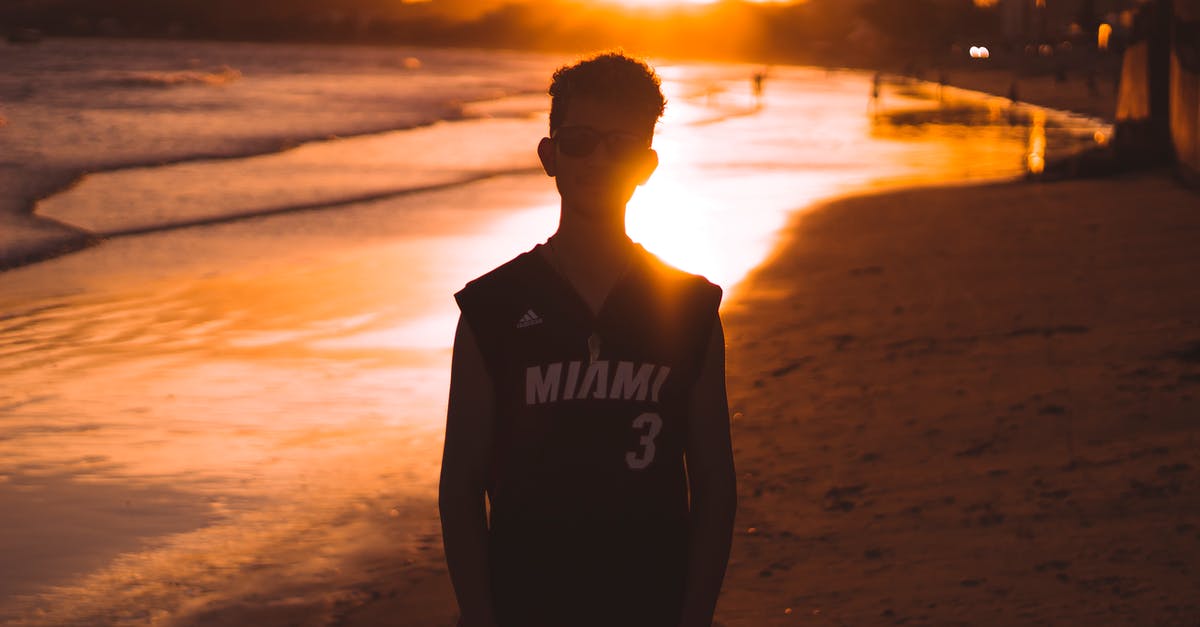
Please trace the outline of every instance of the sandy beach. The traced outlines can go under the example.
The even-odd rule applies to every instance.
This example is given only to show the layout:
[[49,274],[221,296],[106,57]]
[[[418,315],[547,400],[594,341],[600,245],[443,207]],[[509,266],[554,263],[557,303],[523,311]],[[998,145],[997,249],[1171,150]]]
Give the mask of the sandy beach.
[[[803,214],[788,228],[783,245],[727,302],[724,313],[740,504],[733,554],[717,618],[721,625],[1195,625],[1200,618],[1200,526],[1200,425],[1200,290],[1190,278],[1200,261],[1194,242],[1200,223],[1195,194],[1152,174],[1118,180],[924,189],[837,200]],[[400,566],[375,555],[373,576],[334,612],[337,625],[451,625],[454,601],[435,536],[419,560]]]
[[1200,262],[1194,239],[1200,224],[1196,195],[1159,176],[1039,185],[1015,183],[949,190],[921,190],[835,201],[798,219],[776,258],[754,275],[726,312],[741,498],[737,540],[721,607],[725,624],[1194,625],[1199,618],[1198,440],[1200,408],[1200,291],[1190,277]]
[[[775,251],[725,302],[729,381],[740,504],[733,554],[717,616],[718,625],[1195,625],[1200,619],[1200,475],[1200,290],[1191,276],[1199,265],[1200,198],[1160,172],[1101,181],[1023,182],[911,190],[838,199],[798,214]],[[363,587],[361,602],[343,608],[337,625],[380,626],[403,615],[402,624],[450,625],[454,598],[435,546],[426,560],[395,570],[388,585]],[[1038,100],[1111,119],[1111,115],[1068,87],[1045,85]],[[1001,91],[999,76],[975,76],[975,89]]]
[[[719,625],[1196,625],[1200,618],[1199,450],[1200,288],[1195,287],[1200,197],[1158,172],[1087,181],[968,184],[970,159],[1019,161],[1024,140],[938,136],[925,125],[859,120],[868,78],[828,74],[825,83],[847,82],[855,113],[840,130],[778,80],[763,113],[729,115],[679,90],[680,120],[659,146],[664,154],[716,155],[731,135],[769,161],[728,175],[718,209],[791,215],[761,264],[727,291],[724,310],[740,504],[733,554],[717,618]],[[50,553],[89,524],[71,564],[7,571],[0,585],[65,581],[24,624],[58,624],[55,599],[79,600],[80,615],[117,617],[129,624],[215,625],[453,626],[455,605],[441,547],[435,484],[443,401],[452,310],[444,284],[458,285],[497,254],[489,247],[547,229],[553,201],[543,179],[524,175],[466,184],[423,197],[398,195],[344,208],[108,240],[85,251],[13,270],[3,285],[35,295],[10,321],[10,363],[42,359],[53,371],[27,367],[4,409],[24,418],[13,433],[46,448],[0,479],[10,527],[8,555],[29,556],[24,536]],[[665,185],[642,201],[675,211],[710,210],[718,245],[701,251],[767,253],[737,232],[739,217],[704,206],[690,182],[721,170],[707,166],[658,175]],[[834,183],[837,159],[856,164],[854,145],[831,140],[861,132],[885,138],[932,133],[933,151],[898,142],[882,146],[897,164],[937,165],[919,177],[902,166],[884,177]],[[24,182],[0,169],[0,183],[22,184],[0,216],[76,247],[82,236],[53,222],[31,223],[17,209],[55,181]],[[1112,119],[1078,81],[1026,89],[1025,101]],[[90,178],[58,198],[84,207],[93,190],[142,189],[112,175]],[[1005,95],[1006,75],[949,76],[949,84]],[[819,162],[797,161],[783,148],[824,145]],[[862,191],[932,182],[947,186],[881,193]],[[191,170],[154,171],[162,188]],[[21,242],[20,232],[0,223],[6,241]],[[220,180],[240,165],[213,163]],[[60,491],[39,473],[61,473]],[[39,428],[63,430],[53,437],[33,438]]]

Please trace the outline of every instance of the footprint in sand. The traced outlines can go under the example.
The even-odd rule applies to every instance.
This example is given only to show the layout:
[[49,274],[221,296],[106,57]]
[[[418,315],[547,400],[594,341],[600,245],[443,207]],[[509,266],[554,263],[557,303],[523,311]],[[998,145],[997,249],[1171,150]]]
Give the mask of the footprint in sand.
[[1062,560],[1051,560],[1035,565],[1035,571],[1039,572],[1056,571],[1064,571],[1070,566],[1070,562]]
[[1188,343],[1179,349],[1168,353],[1169,357],[1182,362],[1196,364],[1200,364],[1200,340],[1196,340]]
[[988,527],[1001,524],[1006,520],[1006,515],[995,510],[993,504],[989,503],[979,503],[964,508],[963,511],[968,516],[962,520],[963,525],[968,527],[974,524],[984,527]]
[[849,486],[841,487],[836,486],[830,489],[825,493],[823,501],[823,508],[827,511],[839,511],[848,512],[854,509],[857,502],[850,500],[850,497],[859,497],[866,486],[864,485]]

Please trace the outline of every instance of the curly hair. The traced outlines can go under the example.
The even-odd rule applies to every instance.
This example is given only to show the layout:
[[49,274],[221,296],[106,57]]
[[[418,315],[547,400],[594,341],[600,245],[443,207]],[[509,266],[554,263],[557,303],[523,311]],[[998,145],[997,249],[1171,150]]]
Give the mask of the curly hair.
[[654,70],[644,61],[627,55],[621,50],[600,53],[569,66],[563,66],[555,72],[548,92],[551,96],[550,127],[551,134],[561,126],[566,116],[566,110],[572,100],[579,97],[589,97],[613,103],[645,116],[650,132],[665,109],[666,101],[661,89],[661,80]]

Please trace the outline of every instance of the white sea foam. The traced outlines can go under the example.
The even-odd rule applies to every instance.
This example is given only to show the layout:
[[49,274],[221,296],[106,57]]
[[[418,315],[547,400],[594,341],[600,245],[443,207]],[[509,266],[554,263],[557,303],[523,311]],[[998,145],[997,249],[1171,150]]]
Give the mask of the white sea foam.
[[[0,155],[26,181],[48,180],[54,184],[3,190],[0,212],[19,217],[35,199],[56,192],[61,181],[75,175],[132,167],[267,154],[315,140],[418,127],[462,117],[466,103],[540,91],[557,59],[545,56],[490,52],[194,42],[76,40],[49,40],[35,47],[0,47],[0,118],[9,122],[0,129]],[[60,248],[63,235],[7,241],[12,232],[0,234],[0,269],[22,258],[37,258]],[[109,202],[108,213],[138,213],[138,207]]]
[[484,177],[537,169],[537,162],[532,143],[542,130],[542,123],[531,119],[503,118],[438,123],[410,130],[307,143],[292,150],[257,157],[185,162],[171,166],[135,168],[87,176],[74,188],[39,203],[38,213],[106,237],[214,222],[230,219],[342,205],[475,181]]
[[227,84],[242,78],[242,72],[228,66],[223,66],[213,70],[141,71],[120,72],[108,77],[107,82],[120,87],[162,87],[166,88],[189,85],[197,85],[218,86]]

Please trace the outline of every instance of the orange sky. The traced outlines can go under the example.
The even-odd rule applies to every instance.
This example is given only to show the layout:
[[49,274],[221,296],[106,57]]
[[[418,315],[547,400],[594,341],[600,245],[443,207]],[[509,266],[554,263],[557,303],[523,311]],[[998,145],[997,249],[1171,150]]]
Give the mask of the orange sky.
[[[456,16],[473,18],[504,5],[516,3],[536,4],[545,0],[399,0],[402,4],[421,5],[433,8],[437,12]],[[722,0],[573,0],[575,2],[600,6],[611,6],[635,8],[670,8],[711,5]],[[798,4],[808,0],[741,0],[748,3],[773,4]]]
[[[720,0],[592,0],[596,2],[629,6],[647,7],[658,6],[664,7],[691,4],[711,4]],[[793,3],[800,0],[743,0],[749,2],[768,3],[773,2],[782,4],[785,3]]]

